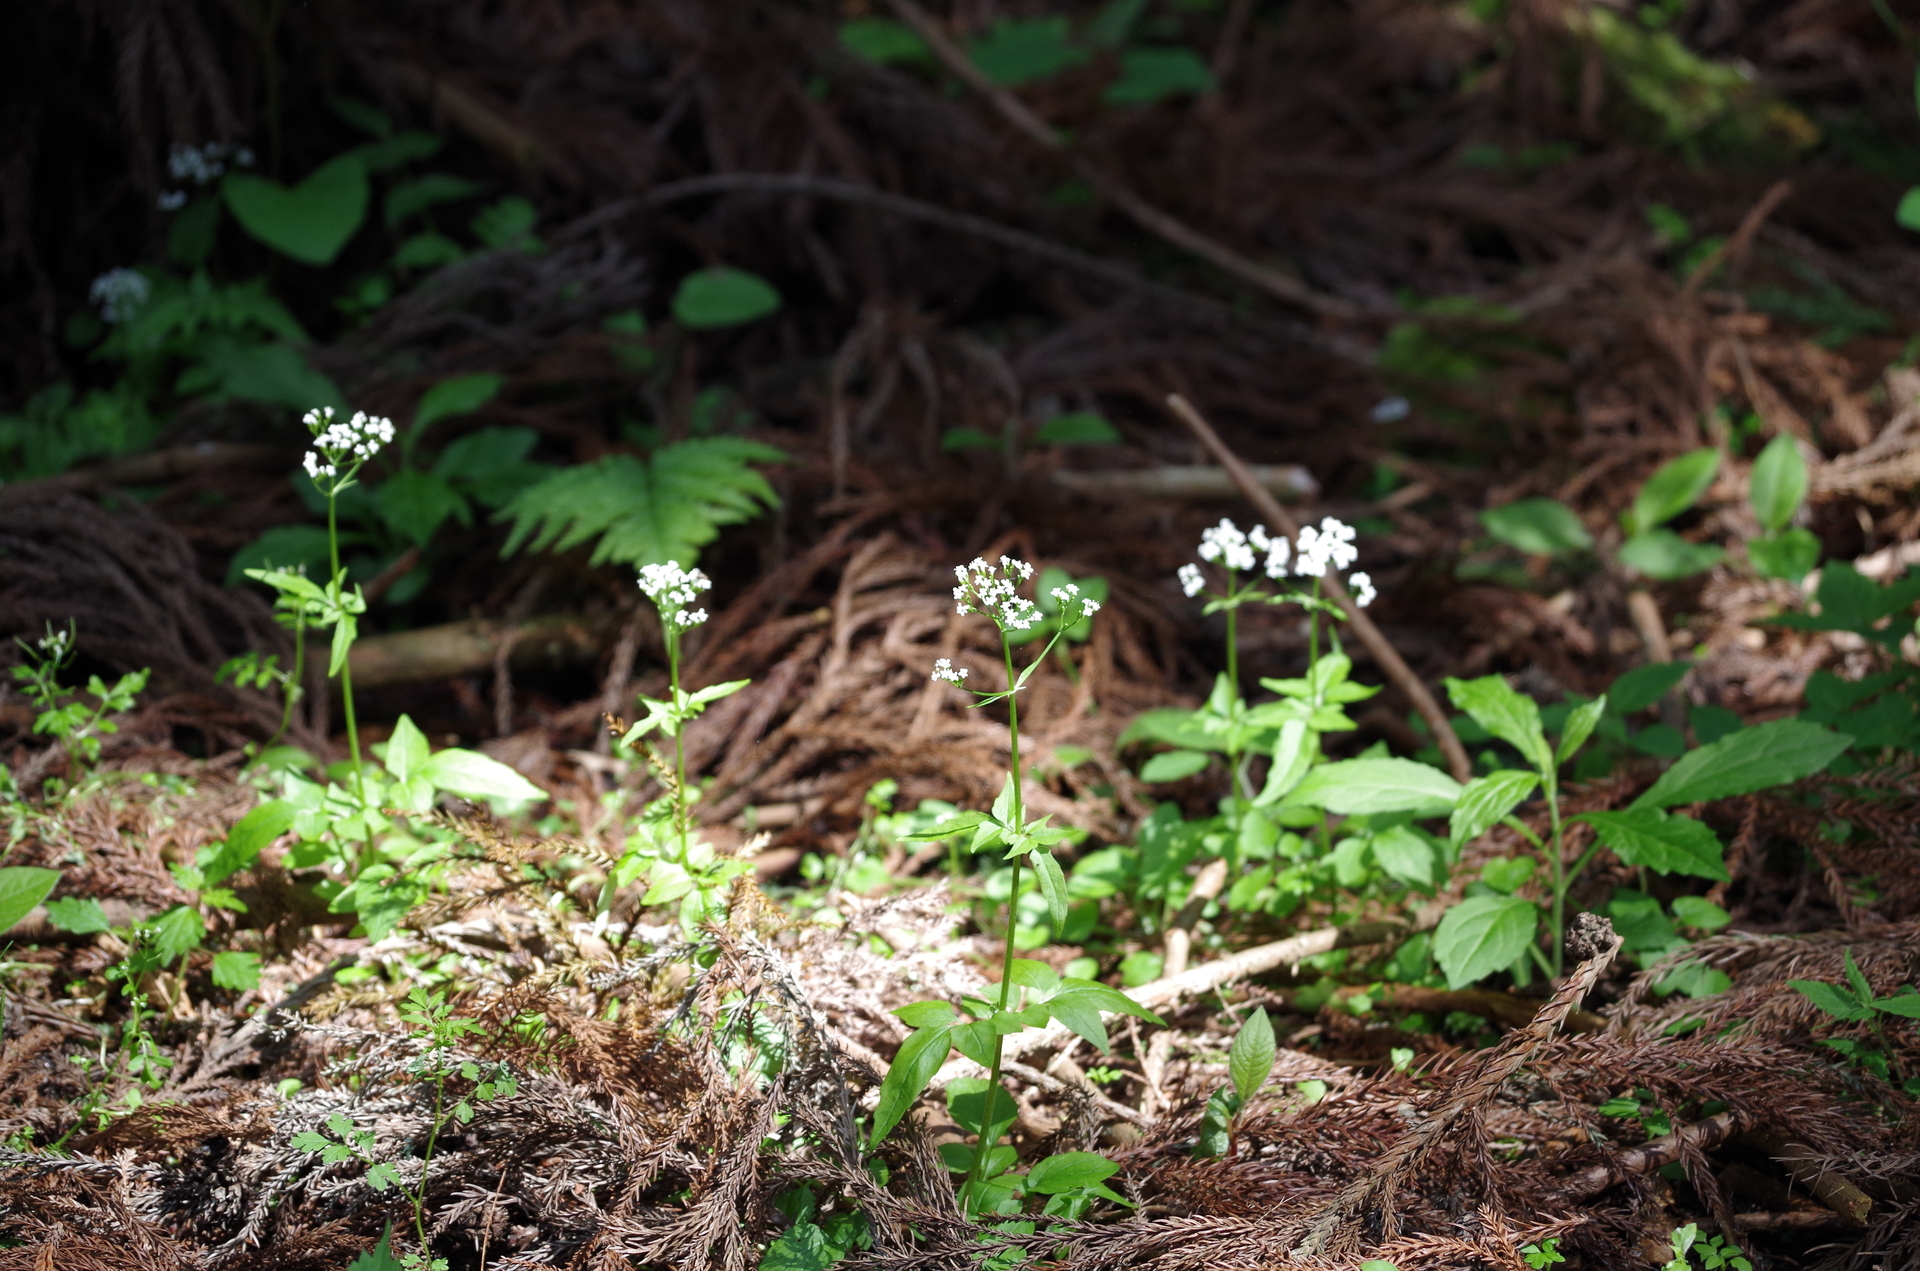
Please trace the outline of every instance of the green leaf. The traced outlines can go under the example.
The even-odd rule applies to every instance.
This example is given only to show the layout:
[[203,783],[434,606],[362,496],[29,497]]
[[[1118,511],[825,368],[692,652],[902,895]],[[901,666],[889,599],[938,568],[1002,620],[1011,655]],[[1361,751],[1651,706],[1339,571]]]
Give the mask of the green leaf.
[[240,951],[224,951],[215,954],[212,960],[211,979],[216,986],[234,991],[250,990],[259,986],[261,958],[257,953]]
[[286,800],[273,800],[257,806],[233,826],[219,846],[201,850],[196,860],[203,873],[205,887],[216,886],[235,873],[252,865],[264,848],[291,828],[298,809]]
[[1351,759],[1324,765],[1312,771],[1286,798],[1286,805],[1320,807],[1346,816],[1394,812],[1411,812],[1418,816],[1440,815],[1452,809],[1462,790],[1447,774],[1425,764],[1401,758]]
[[1012,960],[1010,979],[1017,986],[1034,989],[1042,993],[1055,992],[1062,984],[1060,975],[1045,963],[1032,959],[1016,958]]
[[514,523],[503,555],[523,549],[563,552],[598,537],[589,564],[663,564],[671,560],[690,567],[723,526],[744,522],[777,505],[779,500],[765,478],[749,464],[781,462],[786,456],[774,447],[734,437],[691,438],[662,448],[648,461],[624,453],[560,470],[513,498],[500,515]]
[[197,350],[206,369],[217,378],[220,392],[235,398],[305,410],[319,405],[343,409],[346,403],[338,388],[324,375],[310,367],[298,349],[283,343],[246,342],[224,337],[210,337],[200,342]]
[[1847,1022],[1862,1022],[1874,1015],[1871,1007],[1854,999],[1837,986],[1823,982],[1802,980],[1789,980],[1788,984],[1799,992],[1818,1008],[1836,1020]]
[[1618,550],[1619,561],[1651,578],[1664,581],[1675,580],[1705,571],[1725,557],[1725,551],[1718,546],[1691,543],[1669,529],[1656,528],[1633,535]]
[[48,921],[55,929],[75,934],[90,934],[107,931],[111,928],[98,899],[66,897],[47,902]]
[[1205,769],[1210,761],[1210,756],[1204,752],[1189,750],[1174,750],[1153,755],[1141,769],[1141,780],[1151,783],[1171,782],[1191,776]]
[[1820,771],[1847,749],[1854,738],[1812,723],[1798,720],[1778,720],[1748,728],[1682,756],[1631,806],[1635,808],[1659,808],[1718,799],[1796,781]]
[[1036,442],[1045,445],[1116,445],[1124,439],[1106,418],[1096,412],[1081,411],[1056,415],[1042,424],[1036,435]]
[[1555,757],[1556,764],[1563,764],[1570,760],[1592,734],[1608,705],[1608,695],[1604,694],[1594,700],[1577,706],[1568,714]]
[[436,204],[466,199],[479,193],[482,188],[478,183],[456,175],[440,172],[430,172],[393,186],[386,195],[383,206],[385,222],[390,228]]
[[1452,990],[1462,989],[1495,972],[1509,967],[1526,952],[1534,937],[1540,914],[1533,902],[1509,896],[1470,897],[1449,909],[1435,931],[1434,955]]
[[239,582],[249,569],[293,568],[304,566],[312,573],[323,572],[330,556],[326,528],[313,525],[287,525],[267,530],[249,546],[236,553],[229,566],[225,585],[230,587]]
[[1050,77],[1062,70],[1087,60],[1088,52],[1071,44],[1069,21],[1063,14],[1025,19],[1002,18],[996,21],[988,33],[972,42],[968,48],[969,58],[988,78],[1003,86],[1014,86]]
[[433,464],[432,471],[488,508],[499,508],[552,472],[551,466],[527,458],[539,438],[531,428],[483,428],[462,436],[447,444]]
[[1462,792],[1450,818],[1449,834],[1454,844],[1463,844],[1477,837],[1506,817],[1528,797],[1539,783],[1539,778],[1535,773],[1517,770],[1501,770],[1469,782]]
[[878,1145],[907,1112],[945,1060],[951,1048],[950,1037],[953,1025],[936,1025],[919,1028],[902,1044],[882,1083],[869,1140],[870,1147]]
[[1447,677],[1445,684],[1451,701],[1494,736],[1515,747],[1524,758],[1543,774],[1554,769],[1552,753],[1545,740],[1538,706],[1532,699],[1516,691],[1500,675],[1490,675],[1467,681]]
[[204,921],[198,911],[184,904],[165,911],[145,927],[151,940],[151,945],[163,964],[173,963],[188,952],[199,947],[205,931]]
[[1271,1075],[1277,1052],[1272,1025],[1264,1009],[1260,1007],[1247,1017],[1236,1036],[1229,1053],[1229,1077],[1242,1102],[1250,1101]]
[[528,199],[518,196],[507,196],[482,209],[471,218],[469,227],[476,237],[488,247],[497,250],[539,251],[542,244],[533,232],[538,219],[537,210]]
[[1104,91],[1103,100],[1110,105],[1147,105],[1178,93],[1206,93],[1216,88],[1216,82],[1205,60],[1194,49],[1178,46],[1128,49],[1120,54],[1121,76]]
[[861,58],[878,65],[917,64],[931,61],[931,52],[916,32],[897,20],[878,17],[862,17],[843,22],[838,30],[841,45]]
[[1592,548],[1594,540],[1575,512],[1563,502],[1549,498],[1531,498],[1479,512],[1479,519],[1488,533],[1498,541],[1528,554],[1547,555]]
[[1495,892],[1504,895],[1510,895],[1531,879],[1538,869],[1538,862],[1530,857],[1496,858],[1484,862],[1481,871],[1481,881]]
[[417,435],[439,420],[471,413],[492,400],[506,381],[504,377],[493,373],[476,373],[445,380],[434,385],[422,396],[416,409],[410,432]]
[[1045,1002],[1048,1012],[1058,1021],[1105,1053],[1109,1047],[1107,1034],[1101,1018],[1102,1012],[1124,1014],[1158,1024],[1158,1017],[1122,993],[1092,981],[1068,978],[1063,980],[1063,987]]
[[471,515],[467,501],[440,475],[415,469],[403,469],[381,485],[374,496],[382,518],[391,529],[417,546],[426,547],[442,522],[451,516],[468,525]]
[[821,1228],[811,1221],[798,1221],[772,1241],[758,1263],[760,1271],[825,1271],[844,1257],[844,1252],[831,1246]]
[[1063,871],[1057,860],[1044,849],[1032,853],[1032,860],[1037,872],[1041,891],[1046,901],[1053,929],[1056,934],[1065,926],[1068,903],[1067,886]]
[[400,270],[415,270],[435,268],[461,260],[467,253],[457,242],[439,233],[425,232],[410,236],[397,247],[391,261],[394,268]]
[[1809,530],[1801,527],[1790,527],[1775,534],[1747,541],[1748,560],[1755,570],[1763,576],[1797,582],[1805,578],[1818,564],[1822,545],[1820,539]]
[[1843,949],[1844,974],[1856,1000],[1863,1003],[1870,1002],[1873,996],[1871,985],[1859,968],[1851,952],[1851,948]]
[[1920,1019],[1920,992],[1916,992],[1909,985],[1905,990],[1891,997],[1879,998],[1874,999],[1871,1004],[1876,1011],[1911,1019]]
[[1777,532],[1787,527],[1805,499],[1809,484],[1808,468],[1791,434],[1781,433],[1774,437],[1755,460],[1749,479],[1749,500],[1758,519],[1767,531]]
[[0,932],[4,932],[20,922],[45,899],[60,878],[60,871],[38,867],[15,866],[0,868]]
[[1666,663],[1651,663],[1624,673],[1615,680],[1607,696],[1614,709],[1622,715],[1631,715],[1652,705],[1677,685],[1691,668],[1691,664],[1683,661]]
[[767,281],[747,271],[728,267],[712,267],[689,274],[681,282],[671,303],[672,313],[682,326],[694,330],[718,329],[744,325],[777,312],[781,306],[781,296]]
[[403,714],[397,722],[386,747],[385,766],[396,781],[404,782],[422,770],[430,756],[430,745],[425,735],[408,715]]
[[1376,865],[1391,879],[1411,887],[1433,888],[1443,867],[1438,860],[1434,846],[1422,835],[1410,826],[1400,825],[1376,833],[1372,838],[1371,847]]
[[1705,447],[1680,456],[1664,464],[1651,475],[1638,493],[1624,520],[1629,533],[1636,535],[1661,525],[1690,508],[1711,484],[1719,468],[1720,454],[1716,448]]
[[1721,881],[1728,879],[1722,846],[1711,828],[1689,817],[1636,806],[1623,811],[1585,813],[1571,819],[1592,824],[1600,840],[1625,864],[1650,868],[1660,873],[1681,874]]
[[292,259],[317,267],[331,264],[365,218],[369,196],[366,166],[362,158],[349,152],[325,164],[291,187],[261,176],[237,172],[225,176],[221,192],[230,211],[251,236]]
[[1051,1195],[1101,1183],[1118,1172],[1120,1166],[1100,1155],[1082,1150],[1052,1155],[1036,1163],[1028,1172],[1026,1186],[1029,1192]]
[[1908,188],[1901,198],[1896,208],[1896,222],[1903,228],[1914,231],[1920,231],[1920,186]]
[[512,768],[490,757],[469,750],[450,748],[435,753],[419,768],[418,774],[437,789],[472,798],[536,801],[547,799],[546,793]]
[[1277,734],[1265,784],[1254,802],[1255,806],[1266,807],[1279,801],[1296,788],[1309,771],[1318,751],[1317,736],[1303,720],[1293,719],[1282,723]]
[[1712,932],[1725,927],[1731,920],[1731,915],[1720,906],[1702,897],[1690,896],[1679,896],[1670,903],[1674,917],[1684,925],[1701,931]]

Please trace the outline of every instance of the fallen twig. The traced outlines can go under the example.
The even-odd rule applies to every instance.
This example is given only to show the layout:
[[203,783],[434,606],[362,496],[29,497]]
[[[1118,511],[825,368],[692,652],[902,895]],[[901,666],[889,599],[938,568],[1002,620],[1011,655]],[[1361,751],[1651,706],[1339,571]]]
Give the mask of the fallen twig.
[[[1352,629],[1390,680],[1405,694],[1430,728],[1455,780],[1464,784],[1472,778],[1472,764],[1439,703],[1362,608],[1355,604],[1337,574],[1330,571],[1321,582],[1327,595],[1346,610]],[[1171,394],[1166,401],[1173,413],[1187,425],[1211,452],[1260,515],[1290,538],[1298,537],[1298,524],[1248,471],[1201,414],[1180,394]]]

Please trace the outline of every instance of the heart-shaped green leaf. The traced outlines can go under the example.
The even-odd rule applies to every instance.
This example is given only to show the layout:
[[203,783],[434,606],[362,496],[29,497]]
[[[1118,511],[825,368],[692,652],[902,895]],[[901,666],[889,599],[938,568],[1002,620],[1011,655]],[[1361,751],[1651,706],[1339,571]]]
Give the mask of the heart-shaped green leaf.
[[222,192],[229,209],[247,232],[264,244],[293,259],[318,267],[331,264],[365,218],[370,197],[365,164],[360,156],[347,153],[321,166],[292,188],[254,174],[232,173],[223,181]]

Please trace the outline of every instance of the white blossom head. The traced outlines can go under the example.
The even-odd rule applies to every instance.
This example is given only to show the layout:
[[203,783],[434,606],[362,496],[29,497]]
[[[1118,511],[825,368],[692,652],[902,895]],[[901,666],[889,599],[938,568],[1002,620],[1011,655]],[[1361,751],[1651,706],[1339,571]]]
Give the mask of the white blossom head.
[[1273,537],[1265,547],[1267,554],[1264,571],[1268,578],[1278,580],[1286,576],[1291,547],[1290,541],[1283,537]]
[[1003,555],[998,564],[991,564],[983,558],[977,558],[968,565],[955,567],[956,585],[953,590],[957,613],[961,615],[978,612],[987,616],[1003,631],[1031,629],[1043,618],[1037,606],[1018,594],[1017,587],[1032,576],[1033,566]]
[[[303,419],[314,439],[307,466],[310,474],[318,476],[316,470],[333,477],[343,468],[351,470],[373,457],[395,438],[395,428],[390,419],[355,412],[351,419],[340,420],[331,407],[322,407],[308,412]],[[311,458],[316,452],[320,459]]]
[[90,300],[101,307],[103,320],[111,324],[120,324],[130,320],[151,295],[151,283],[145,275],[133,269],[123,267],[110,270],[94,279],[90,291]]
[[1376,598],[1377,592],[1368,573],[1357,571],[1349,576],[1347,583],[1355,603],[1358,607],[1365,608]]
[[1330,516],[1323,519],[1318,528],[1307,526],[1300,530],[1296,547],[1294,570],[1296,575],[1304,577],[1322,577],[1330,570],[1344,570],[1357,560],[1358,550],[1352,545],[1356,535],[1354,528]]
[[1180,567],[1176,574],[1185,595],[1190,598],[1199,594],[1205,588],[1205,581],[1199,566],[1190,562]]
[[1223,518],[1218,524],[1203,531],[1198,553],[1204,560],[1220,563],[1230,571],[1244,571],[1254,569],[1256,561],[1253,548],[1268,541],[1264,526],[1255,526],[1251,535],[1241,532],[1230,519]]
[[942,657],[936,660],[930,677],[933,681],[944,682],[959,685],[967,678],[969,671],[965,668],[956,669],[952,666],[951,659]]
[[700,593],[711,590],[711,580],[698,568],[682,570],[675,560],[661,565],[644,565],[639,570],[639,586],[659,612],[663,625],[672,635],[706,622],[708,615],[704,608],[693,610],[688,609]]

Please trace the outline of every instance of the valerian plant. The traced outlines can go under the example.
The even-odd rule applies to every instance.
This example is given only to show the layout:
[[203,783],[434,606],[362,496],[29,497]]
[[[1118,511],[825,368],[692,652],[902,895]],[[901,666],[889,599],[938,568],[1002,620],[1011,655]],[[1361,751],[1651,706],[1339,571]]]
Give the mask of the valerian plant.
[[[658,612],[669,671],[668,699],[640,698],[647,715],[624,731],[622,745],[640,746],[667,793],[645,811],[625,851],[610,874],[600,905],[604,915],[617,888],[645,875],[649,885],[642,904],[678,903],[682,928],[690,935],[701,923],[723,909],[725,890],[732,880],[752,868],[746,860],[718,855],[709,844],[693,840],[693,805],[699,792],[690,785],[686,769],[684,737],[686,725],[712,704],[748,686],[749,680],[736,680],[688,692],[682,685],[682,644],[685,633],[708,620],[705,608],[692,608],[699,595],[712,587],[709,578],[698,568],[682,569],[676,561],[641,567],[638,585]],[[655,733],[672,745],[670,760],[644,739]]]
[[91,706],[80,701],[77,694],[61,685],[58,677],[78,653],[72,623],[64,631],[48,626],[45,634],[31,645],[16,637],[25,657],[10,671],[23,693],[38,710],[32,730],[36,735],[50,736],[66,750],[71,760],[85,768],[98,761],[103,737],[119,731],[111,716],[131,709],[150,677],[147,669],[129,673],[109,685],[98,675],[89,676],[86,694],[95,700]]
[[[1007,778],[990,812],[970,811],[911,837],[934,841],[970,833],[973,852],[999,848],[1013,865],[1007,907],[1007,936],[1000,983],[988,999],[914,1002],[893,1012],[915,1030],[902,1045],[882,1084],[869,1141],[877,1145],[896,1126],[954,1049],[988,1070],[986,1080],[962,1079],[948,1085],[949,1103],[958,1123],[975,1134],[975,1146],[952,1145],[942,1154],[950,1169],[966,1173],[959,1200],[966,1213],[1020,1213],[1022,1195],[1046,1196],[1042,1213],[1076,1218],[1096,1197],[1126,1203],[1103,1184],[1119,1167],[1092,1152],[1063,1153],[1044,1159],[1020,1175],[1013,1150],[998,1143],[1014,1119],[1014,1101],[1001,1085],[1004,1037],[1055,1019],[1105,1053],[1109,1044],[1101,1012],[1122,1013],[1158,1023],[1157,1018],[1126,996],[1093,980],[1061,976],[1041,962],[1015,957],[1014,927],[1023,869],[1033,869],[1056,929],[1064,922],[1068,901],[1066,879],[1051,849],[1068,836],[1045,817],[1028,820],[1023,799],[1018,695],[1067,629],[1097,613],[1100,605],[1069,582],[1051,591],[1063,618],[1046,645],[1022,671],[1014,667],[1012,638],[1042,622],[1041,609],[1019,593],[1035,572],[1030,564],[1003,556],[996,565],[979,558],[956,569],[956,612],[986,615],[1001,636],[1005,690],[975,692],[975,707],[1004,702],[1008,709],[1010,754]],[[942,657],[931,674],[935,680],[963,686],[971,672]]]

